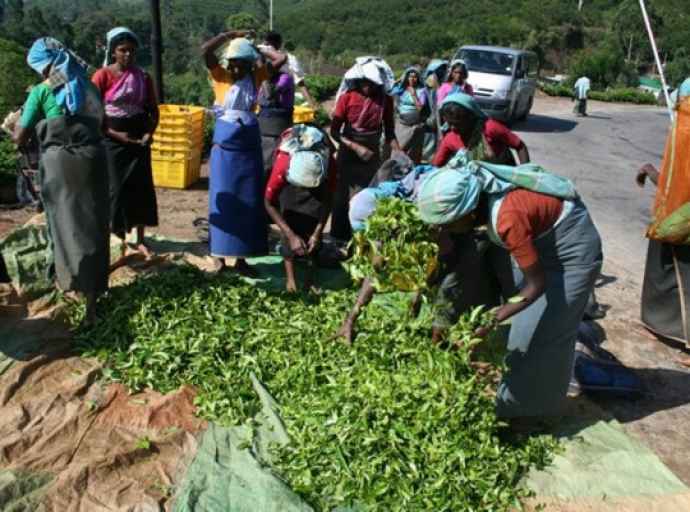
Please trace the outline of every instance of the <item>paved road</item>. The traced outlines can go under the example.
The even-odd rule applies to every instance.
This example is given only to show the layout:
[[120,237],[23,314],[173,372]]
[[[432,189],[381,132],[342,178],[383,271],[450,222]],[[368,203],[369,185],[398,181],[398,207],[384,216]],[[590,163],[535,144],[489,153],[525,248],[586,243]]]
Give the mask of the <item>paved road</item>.
[[635,171],[645,162],[660,164],[669,123],[667,111],[663,108],[590,102],[588,118],[577,118],[571,113],[572,103],[566,99],[542,97],[536,99],[532,113],[526,122],[517,123],[512,127],[528,145],[533,161],[574,180],[600,231],[604,243],[605,259],[614,261],[626,274],[622,277],[637,285],[641,282],[647,246],[644,234],[654,196],[653,187],[647,186],[643,191],[634,182]]

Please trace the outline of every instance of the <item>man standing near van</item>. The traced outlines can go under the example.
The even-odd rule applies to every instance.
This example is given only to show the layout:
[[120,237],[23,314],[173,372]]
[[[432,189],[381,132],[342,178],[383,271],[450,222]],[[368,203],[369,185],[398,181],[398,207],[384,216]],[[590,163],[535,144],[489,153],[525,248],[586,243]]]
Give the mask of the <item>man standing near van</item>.
[[575,104],[573,112],[579,117],[587,116],[586,109],[588,93],[591,87],[590,79],[585,76],[581,76],[574,84],[574,96]]

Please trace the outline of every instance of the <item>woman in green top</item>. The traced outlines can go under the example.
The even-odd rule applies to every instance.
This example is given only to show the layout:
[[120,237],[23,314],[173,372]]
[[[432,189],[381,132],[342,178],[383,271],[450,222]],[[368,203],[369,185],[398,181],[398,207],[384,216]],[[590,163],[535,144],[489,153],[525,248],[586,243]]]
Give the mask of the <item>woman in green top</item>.
[[94,322],[96,298],[107,289],[109,260],[109,211],[108,178],[102,141],[103,108],[97,91],[87,78],[86,64],[56,40],[45,36],[34,42],[27,58],[28,65],[44,77],[45,81],[32,89],[24,106],[22,116],[15,130],[14,141],[19,145],[27,143],[31,129],[35,129],[41,145],[41,190],[52,248],[54,269],[60,289],[83,293],[87,302],[87,322]]

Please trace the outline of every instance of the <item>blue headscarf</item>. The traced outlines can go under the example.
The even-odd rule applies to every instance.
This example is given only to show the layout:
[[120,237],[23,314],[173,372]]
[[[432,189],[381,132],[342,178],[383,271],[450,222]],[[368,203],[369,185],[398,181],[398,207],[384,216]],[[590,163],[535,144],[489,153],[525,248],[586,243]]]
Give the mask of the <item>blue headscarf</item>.
[[447,60],[438,59],[434,59],[429,62],[426,68],[424,74],[424,80],[426,80],[430,75],[435,74],[437,77],[439,82],[441,82],[445,79],[447,72],[448,64]]
[[690,77],[684,80],[676,90],[671,93],[670,98],[672,107],[676,107],[680,101],[686,97],[690,96]]
[[395,197],[414,202],[423,180],[436,169],[429,165],[418,165],[405,176],[399,180],[385,181],[380,183],[376,186],[363,189],[351,199],[349,207],[349,217],[351,226],[353,231],[360,231],[366,228],[366,221],[375,210],[378,200],[384,198]]
[[418,193],[417,203],[422,220],[428,224],[441,225],[451,223],[472,212],[477,206],[481,193],[501,194],[517,188],[521,188],[563,199],[573,200],[579,197],[574,185],[569,179],[553,174],[534,164],[525,164],[518,166],[508,166],[468,160],[468,153],[462,149],[446,166],[431,173],[423,182]]
[[463,107],[471,112],[481,120],[485,120],[489,118],[481,109],[478,103],[472,96],[460,92],[456,92],[447,95],[442,102],[442,107],[450,103],[456,103]]
[[30,48],[27,59],[28,65],[38,73],[42,75],[44,71],[48,66],[52,65],[47,81],[48,85],[52,90],[58,105],[64,109],[67,113],[72,114],[79,112],[85,101],[86,90],[88,86],[87,69],[86,63],[71,52],[60,42],[53,38],[43,37],[35,41]]
[[112,56],[114,49],[114,41],[121,36],[126,35],[130,38],[135,41],[137,47],[141,46],[140,41],[136,34],[127,27],[117,27],[110,30],[106,35],[106,52],[103,67],[107,66],[112,63]]
[[400,96],[406,91],[407,87],[407,81],[410,74],[416,73],[419,78],[417,88],[419,89],[423,88],[423,83],[421,77],[421,71],[418,67],[414,66],[409,66],[404,72],[399,82],[395,85],[391,91],[391,94]]
[[690,96],[690,77],[684,80],[681,84],[678,89],[678,96],[679,98],[683,98],[687,96]]

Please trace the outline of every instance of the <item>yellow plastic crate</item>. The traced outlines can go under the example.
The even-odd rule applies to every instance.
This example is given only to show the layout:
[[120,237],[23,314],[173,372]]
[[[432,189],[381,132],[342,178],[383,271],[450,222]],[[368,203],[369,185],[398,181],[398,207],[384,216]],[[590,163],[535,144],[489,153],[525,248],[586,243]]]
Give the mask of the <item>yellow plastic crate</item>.
[[160,116],[159,125],[154,135],[153,149],[168,151],[201,151],[203,143],[203,138],[205,114],[205,109],[201,107],[177,105],[159,105]]
[[293,124],[304,123],[308,123],[314,121],[315,117],[315,111],[311,107],[307,106],[295,106],[293,113]]
[[152,150],[152,163],[154,186],[159,187],[182,189],[187,188],[194,183],[200,178],[201,157],[200,151],[196,151],[187,153],[183,152],[174,152],[158,151]]
[[203,125],[205,114],[205,110],[203,107],[182,105],[163,104],[159,106],[160,120],[166,124],[171,125]]

